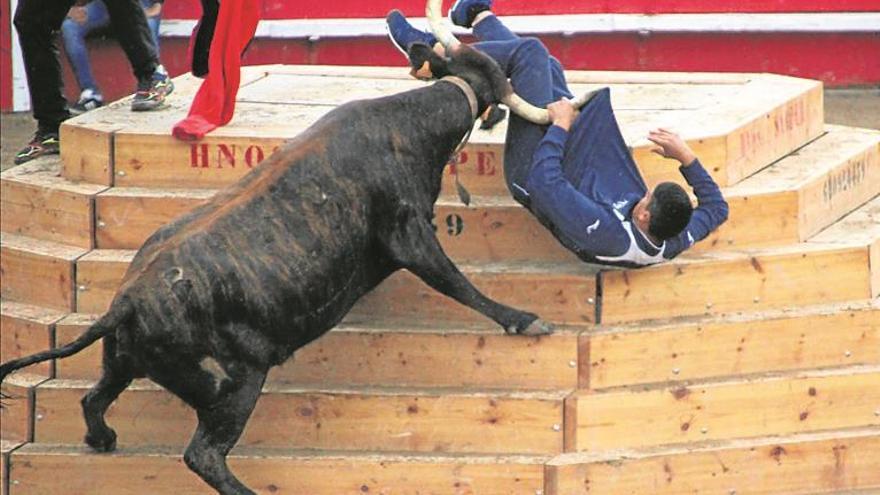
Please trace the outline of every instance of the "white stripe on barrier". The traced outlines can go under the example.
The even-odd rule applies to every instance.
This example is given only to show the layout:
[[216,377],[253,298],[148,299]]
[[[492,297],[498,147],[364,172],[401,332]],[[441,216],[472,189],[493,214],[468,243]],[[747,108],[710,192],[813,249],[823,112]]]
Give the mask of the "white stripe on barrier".
[[30,110],[30,98],[24,64],[21,54],[21,49],[17,33],[13,24],[14,12],[16,11],[18,0],[10,0],[10,13],[9,20],[10,24],[12,57],[12,97],[13,111],[25,111]]
[[[784,33],[847,32],[880,33],[880,13],[796,13],[774,14],[665,14],[653,15],[631,14],[587,14],[532,16],[504,16],[504,23],[517,33],[530,34],[563,33],[567,34],[632,32],[649,33],[695,32],[700,33],[724,32],[731,33],[777,32]],[[261,20],[258,26],[256,36],[262,38],[303,38],[316,39],[324,37],[386,36],[384,19],[292,19],[288,20]],[[195,24],[195,20],[163,20],[161,30],[162,36],[179,37],[189,37]],[[424,17],[409,19],[418,28],[428,28]],[[453,32],[459,34],[466,33],[462,29],[454,27]]]

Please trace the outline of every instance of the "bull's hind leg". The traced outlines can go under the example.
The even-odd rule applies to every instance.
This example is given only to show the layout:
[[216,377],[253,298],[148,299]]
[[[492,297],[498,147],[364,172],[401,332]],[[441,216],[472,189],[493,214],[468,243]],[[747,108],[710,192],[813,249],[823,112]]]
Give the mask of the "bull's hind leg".
[[116,432],[106,424],[104,416],[110,405],[131,382],[136,377],[131,364],[116,356],[116,338],[113,334],[104,337],[103,362],[103,374],[98,383],[82,398],[81,403],[87,428],[87,432],[84,440],[91,447],[97,451],[104,452],[115,450],[116,446]]
[[238,440],[252,412],[260,393],[266,375],[264,371],[250,370],[236,379],[238,387],[227,392],[214,404],[196,408],[199,422],[197,429],[184,455],[185,464],[222,495],[254,495],[254,493],[238,480],[229,469],[225,457]]
[[507,332],[528,335],[550,334],[554,326],[539,319],[537,315],[512,308],[490,299],[477,290],[446,255],[436,237],[433,228],[427,220],[418,216],[415,212],[410,212],[407,218],[399,223],[396,230],[389,235],[387,248],[391,257],[403,267],[408,269],[433,288],[499,323]]

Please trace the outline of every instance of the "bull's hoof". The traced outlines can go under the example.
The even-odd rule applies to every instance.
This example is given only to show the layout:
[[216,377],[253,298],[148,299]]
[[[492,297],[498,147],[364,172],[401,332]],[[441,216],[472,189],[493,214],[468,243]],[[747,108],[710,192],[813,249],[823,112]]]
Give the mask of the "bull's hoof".
[[507,334],[514,334],[532,336],[552,334],[556,327],[552,323],[546,322],[540,319],[535,319],[527,328],[516,331],[514,328],[507,329]]
[[88,445],[97,452],[111,452],[116,450],[116,443],[117,435],[112,429],[108,429],[104,434],[93,434],[90,432],[86,434],[85,439],[86,444]]

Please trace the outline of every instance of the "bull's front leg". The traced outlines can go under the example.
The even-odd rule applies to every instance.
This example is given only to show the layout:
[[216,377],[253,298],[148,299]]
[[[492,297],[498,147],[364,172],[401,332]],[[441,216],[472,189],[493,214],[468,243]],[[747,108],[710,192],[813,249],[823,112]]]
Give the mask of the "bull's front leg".
[[409,270],[434,289],[477,311],[500,324],[508,334],[537,335],[552,334],[553,325],[540,319],[535,314],[515,309],[497,302],[483,295],[459,270],[444,252],[428,219],[411,210],[399,215],[392,230],[386,239],[386,248],[391,258],[402,267]]

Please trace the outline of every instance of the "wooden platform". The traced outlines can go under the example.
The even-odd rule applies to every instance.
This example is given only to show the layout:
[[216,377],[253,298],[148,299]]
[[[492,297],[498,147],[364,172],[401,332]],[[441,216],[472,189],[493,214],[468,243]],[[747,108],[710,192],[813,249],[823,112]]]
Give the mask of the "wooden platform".
[[[410,79],[402,68],[366,68],[306,66],[263,66],[244,69],[235,117],[231,123],[194,144],[177,141],[170,134],[171,126],[185,115],[187,104],[196,88],[195,80],[178,77],[176,94],[166,111],[137,114],[128,111],[125,100],[65,122],[62,128],[62,140],[67,148],[64,153],[64,177],[100,184],[133,187],[220,187],[240,178],[264,157],[337,105],[353,99],[376,97],[424,85]],[[722,187],[735,183],[822,133],[823,124],[821,84],[814,81],[762,74],[665,74],[572,72],[567,75],[573,91],[579,93],[610,85],[621,128],[648,182],[680,178],[674,165],[651,154],[646,132],[660,125],[675,128],[689,141]],[[504,124],[489,132],[475,131],[461,168],[474,168],[477,175],[494,175],[502,171]]]
[[[568,253],[508,195],[503,179],[503,128],[475,133],[455,165],[475,201],[468,208],[458,202],[448,166],[435,220],[443,247],[478,287],[503,302],[532,310],[560,326],[551,337],[509,337],[488,320],[435,292],[407,272],[397,273],[357,304],[344,323],[271,372],[257,410],[231,460],[234,470],[259,493],[514,493],[556,495],[587,493],[760,493],[781,495],[880,491],[880,481],[872,470],[880,425],[880,298],[880,131],[823,125],[820,83],[772,75],[571,72],[569,77],[578,92],[609,84],[625,136],[649,182],[677,178],[676,165],[648,154],[644,134],[658,124],[679,130],[703,158],[731,206],[730,220],[698,247],[672,262],[636,271],[587,266]],[[65,123],[61,158],[43,158],[1,174],[0,360],[13,358],[72,342],[105,310],[136,250],[152,231],[208,199],[324,113],[350,98],[371,97],[422,85],[400,69],[361,67],[246,67],[235,121],[192,146],[169,136],[171,124],[181,118],[198,81],[181,77],[169,108],[148,114],[131,113],[125,100]],[[195,427],[193,412],[150,382],[136,382],[111,408],[107,420],[119,433],[120,452],[97,456],[82,446],[83,426],[79,398],[100,375],[100,342],[73,357],[33,366],[6,379],[2,391],[14,397],[2,411],[2,494],[211,492],[181,463],[180,452]]]

